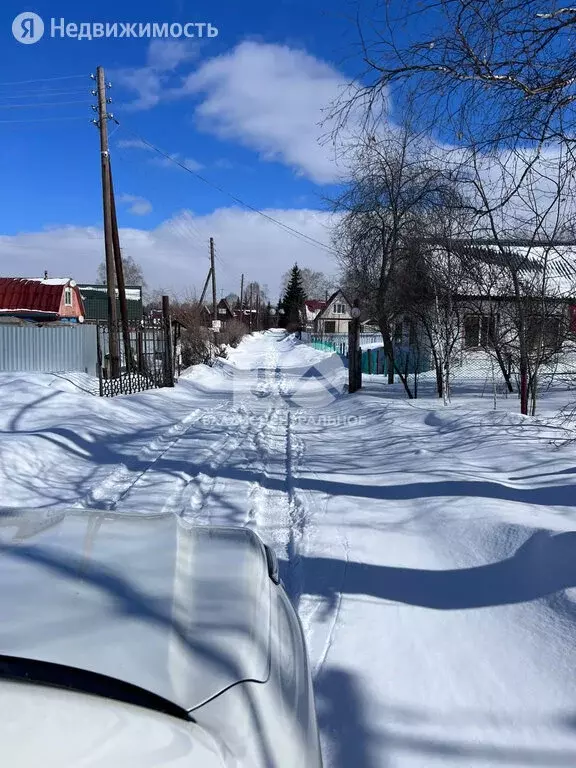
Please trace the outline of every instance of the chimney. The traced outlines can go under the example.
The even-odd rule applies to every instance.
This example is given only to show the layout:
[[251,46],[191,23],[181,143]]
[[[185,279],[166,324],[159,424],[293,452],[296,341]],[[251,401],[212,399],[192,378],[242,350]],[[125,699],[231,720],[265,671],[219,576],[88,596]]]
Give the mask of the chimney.
[[48,278],[48,272],[46,269],[44,272],[44,280],[47,280]]

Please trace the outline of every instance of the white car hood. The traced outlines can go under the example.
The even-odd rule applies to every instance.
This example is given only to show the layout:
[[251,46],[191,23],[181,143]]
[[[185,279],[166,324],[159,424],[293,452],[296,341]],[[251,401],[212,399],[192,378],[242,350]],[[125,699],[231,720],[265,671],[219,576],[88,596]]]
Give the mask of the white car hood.
[[0,654],[55,663],[103,674],[140,687],[190,711],[240,681],[265,682],[269,675],[270,584],[262,543],[247,529],[188,526],[175,516],[128,516],[106,512],[87,511],[58,514],[27,511],[0,515]]

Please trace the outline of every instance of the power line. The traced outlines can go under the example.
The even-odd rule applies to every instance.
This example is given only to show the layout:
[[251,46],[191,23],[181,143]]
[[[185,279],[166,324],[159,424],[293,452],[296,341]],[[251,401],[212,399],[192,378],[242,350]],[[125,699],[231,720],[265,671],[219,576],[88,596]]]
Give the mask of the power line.
[[0,94],[0,98],[5,99],[36,98],[43,97],[50,97],[64,95],[74,95],[85,94],[88,98],[88,93],[87,89],[77,89],[79,90],[58,91],[42,90],[42,91],[26,93],[21,93],[14,95]]
[[82,116],[57,117],[45,118],[18,119],[10,120],[0,120],[0,124],[31,123],[48,122],[57,121],[80,120],[87,120],[87,116]]
[[87,98],[83,99],[60,102],[46,102],[40,103],[18,104],[14,104],[8,105],[0,104],[0,109],[30,108],[41,107],[49,107],[64,106],[72,104],[77,104],[81,103],[85,104],[89,103]]
[[259,215],[307,243],[312,244],[330,253],[335,253],[334,249],[304,233],[280,221],[249,204],[234,195],[187,166],[142,137],[138,134],[133,132],[131,133],[144,144],[171,162],[172,162],[199,179],[244,207]]
[[85,72],[84,74],[73,75],[59,76],[47,78],[42,78],[29,80],[6,82],[0,82],[0,86],[22,85],[41,82],[49,82],[79,78],[88,78],[88,76]]

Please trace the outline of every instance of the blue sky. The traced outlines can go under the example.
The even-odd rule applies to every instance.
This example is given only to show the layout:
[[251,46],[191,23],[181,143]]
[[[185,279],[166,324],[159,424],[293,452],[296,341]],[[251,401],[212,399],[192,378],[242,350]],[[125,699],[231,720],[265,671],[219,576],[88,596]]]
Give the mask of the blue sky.
[[[68,274],[80,281],[93,279],[102,254],[100,178],[97,129],[90,125],[93,83],[88,76],[100,63],[113,83],[111,108],[121,125],[110,124],[110,140],[123,248],[142,264],[148,284],[184,294],[199,288],[205,275],[208,236],[214,235],[219,257],[220,286],[225,293],[238,287],[240,273],[267,284],[275,295],[282,274],[296,259],[303,265],[334,273],[337,268],[330,254],[286,233],[138,143],[140,135],[238,197],[322,242],[329,243],[329,217],[324,199],[336,192],[339,175],[332,148],[318,141],[325,130],[319,125],[325,108],[359,69],[353,4],[323,0],[290,0],[211,3],[180,0],[159,4],[103,0],[97,15],[68,0],[24,4],[7,0],[0,11],[0,162],[5,191],[0,230],[0,274]],[[50,17],[64,17],[67,22],[210,22],[220,30],[217,37],[191,41],[113,38],[94,40],[49,38]],[[36,11],[46,23],[46,35],[34,45],[21,45],[11,34],[12,19],[22,11]]]

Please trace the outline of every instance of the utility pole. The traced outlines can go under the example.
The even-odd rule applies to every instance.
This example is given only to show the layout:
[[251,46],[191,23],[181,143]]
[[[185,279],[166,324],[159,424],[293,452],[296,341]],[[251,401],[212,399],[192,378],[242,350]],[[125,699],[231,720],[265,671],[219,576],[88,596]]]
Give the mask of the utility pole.
[[208,286],[209,283],[211,279],[212,273],[211,269],[209,269],[206,279],[199,302],[200,305],[202,305],[205,297]]
[[[211,265],[212,287],[212,300],[213,320],[214,322],[218,320],[217,313],[217,294],[216,287],[215,264],[214,241],[213,237],[210,237],[210,261]],[[216,335],[216,326],[214,324],[214,331]]]
[[96,73],[98,105],[98,125],[100,137],[100,144],[104,229],[106,268],[108,303],[108,326],[110,365],[110,374],[113,379],[120,376],[120,362],[117,333],[118,329],[117,322],[116,289],[112,216],[111,203],[111,180],[109,164],[109,155],[107,121],[109,117],[107,110],[106,84],[103,67],[99,66]]
[[250,288],[249,311],[249,331],[251,332],[253,328],[253,320],[252,316],[253,308],[253,285],[254,284],[250,283]]
[[112,233],[114,252],[114,258],[117,281],[124,349],[126,370],[130,372],[133,368],[133,359],[131,345],[128,313],[122,257],[119,238],[113,181],[111,167],[111,161],[109,160],[108,165],[110,180],[110,190],[112,221]]
[[241,279],[241,283],[239,301],[240,317],[240,321],[243,322],[244,320],[243,296],[244,292],[244,275],[242,272]]

